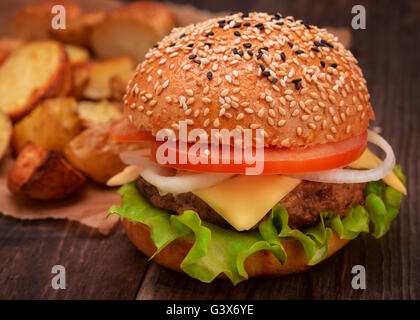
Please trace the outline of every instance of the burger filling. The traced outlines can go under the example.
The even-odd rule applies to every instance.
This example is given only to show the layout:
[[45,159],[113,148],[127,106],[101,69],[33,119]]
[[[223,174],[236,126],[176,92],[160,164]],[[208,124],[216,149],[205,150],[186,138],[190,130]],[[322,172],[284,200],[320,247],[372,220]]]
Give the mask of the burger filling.
[[[300,229],[315,225],[320,222],[320,212],[331,211],[336,213],[345,218],[351,207],[364,204],[364,200],[363,191],[366,185],[365,183],[349,184],[332,184],[307,181],[302,181],[299,185],[283,198],[279,203],[288,211],[289,219],[289,226],[293,228]],[[191,192],[176,194],[170,194],[161,195],[156,187],[147,182],[141,177],[137,182],[137,187],[141,194],[154,206],[177,214],[181,214],[188,210],[192,210],[198,213],[201,219],[226,228],[232,228],[232,226],[225,220],[212,208],[207,203]],[[253,227],[253,229],[258,228],[258,224]],[[270,212],[268,212],[265,219],[269,216]]]
[[[180,238],[189,239],[193,244],[180,266],[182,270],[191,276],[204,282],[210,282],[223,272],[235,285],[249,277],[245,269],[245,259],[258,251],[270,251],[283,265],[287,260],[287,254],[281,241],[293,240],[300,242],[305,252],[307,265],[314,265],[328,257],[330,240],[334,232],[341,239],[353,239],[363,232],[369,232],[376,238],[382,237],[389,229],[392,221],[398,214],[403,194],[383,181],[373,181],[366,183],[341,184],[300,181],[284,196],[249,230],[239,231],[226,221],[221,215],[194,192],[186,192],[177,194],[160,192],[157,187],[140,178],[121,186],[119,192],[122,197],[122,205],[110,207],[109,214],[117,214],[130,221],[146,225],[150,232],[150,236],[156,247],[155,255],[173,241]],[[405,178],[398,165],[392,174],[400,183],[405,183]],[[259,195],[269,192],[267,188]]]

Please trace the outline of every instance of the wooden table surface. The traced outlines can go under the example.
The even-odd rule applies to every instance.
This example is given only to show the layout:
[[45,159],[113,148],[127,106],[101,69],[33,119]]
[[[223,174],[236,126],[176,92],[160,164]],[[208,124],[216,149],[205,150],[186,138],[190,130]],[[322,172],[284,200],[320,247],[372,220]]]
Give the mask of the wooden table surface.
[[[404,1],[385,0],[381,1],[343,0],[338,1],[284,0],[240,0],[199,0],[190,2],[199,7],[212,10],[277,11],[303,19],[311,24],[350,27],[352,5],[363,4],[367,11],[367,30],[352,30],[353,43],[352,50],[358,59],[366,77],[377,119],[373,124],[382,128],[382,135],[393,145],[397,158],[408,178],[409,195],[404,200],[399,217],[395,220],[389,233],[378,241],[368,235],[360,236],[331,258],[307,272],[278,279],[254,279],[233,287],[228,281],[216,281],[210,284],[203,284],[184,275],[167,270],[150,261],[130,243],[121,227],[111,236],[105,237],[93,230],[76,223],[51,220],[24,222],[0,215],[0,298],[5,299],[420,299],[420,205],[419,198],[420,170],[419,119],[420,85],[419,62],[420,0]],[[351,267],[358,264],[366,266],[367,290],[353,290],[351,286]],[[54,290],[51,286],[51,267],[58,264],[65,266],[67,278],[65,290]],[[184,3],[188,1],[174,1]]]

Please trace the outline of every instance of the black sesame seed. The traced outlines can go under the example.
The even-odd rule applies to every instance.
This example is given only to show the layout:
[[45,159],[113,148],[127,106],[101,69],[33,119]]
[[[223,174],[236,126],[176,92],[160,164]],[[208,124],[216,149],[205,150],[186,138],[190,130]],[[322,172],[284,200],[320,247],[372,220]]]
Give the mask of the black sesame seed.
[[252,57],[253,55],[253,51],[252,50],[248,50],[247,53],[250,54],[248,55]]
[[296,50],[295,53],[299,55],[299,54],[303,54],[305,52],[302,50]]
[[314,45],[318,47],[320,47],[325,46],[323,44],[317,41],[314,41]]
[[238,22],[239,23],[237,23],[232,27],[235,28],[239,28],[243,25],[242,24]]
[[238,53],[238,55],[242,57],[243,56],[243,52],[241,49]]
[[233,49],[233,53],[235,54],[238,54],[238,51],[236,47]]
[[263,54],[260,50],[257,56],[257,60],[259,60],[262,56]]
[[286,19],[291,22],[294,22],[294,20],[290,18]]
[[274,14],[274,18],[275,20],[279,20],[281,18],[280,15],[276,14]]
[[315,52],[319,52],[321,51],[317,48],[313,47],[310,49]]
[[270,82],[274,84],[278,82],[278,79],[277,78],[273,78],[269,80],[271,81]]
[[270,72],[268,71],[264,71],[262,74],[267,77],[270,76]]
[[201,63],[201,61],[199,60],[194,60],[193,62],[200,65]]
[[220,28],[223,28],[225,25],[224,21],[223,23],[221,23],[219,22],[218,24]]
[[214,32],[210,32],[205,35],[207,37],[215,35],[214,34]]
[[243,13],[242,15],[242,19],[243,18],[249,17],[249,13]]
[[325,67],[325,62],[324,61],[320,61],[321,66],[324,67]]
[[252,24],[249,23],[244,23],[243,26],[248,27]]
[[206,46],[207,46],[211,47],[212,45],[212,43],[209,43],[207,42],[203,44]]
[[212,80],[213,75],[212,72],[207,72],[207,75],[206,75],[209,80]]
[[180,35],[179,38],[181,39],[185,37],[185,33],[184,33]]
[[153,48],[157,48],[158,46],[156,43],[153,47]]
[[301,22],[309,31],[311,29],[310,25],[307,23],[303,21]]
[[171,47],[172,47],[176,45],[175,41],[174,43],[172,43],[168,46]]
[[293,43],[289,41],[288,44],[292,49],[294,45]]
[[254,26],[256,27],[262,31],[265,29],[264,25],[261,23],[259,23]]
[[294,82],[295,84],[300,82],[301,81],[303,80],[300,78],[296,78],[292,80],[293,84]]
[[235,30],[234,35],[240,37],[241,35],[241,33],[237,31],[236,32]]
[[337,68],[338,65],[336,63],[332,63],[331,65],[332,66],[330,67]]
[[325,40],[323,40],[322,38],[321,43],[331,48],[334,48],[334,46]]
[[282,53],[280,55],[282,60],[285,61],[286,61],[286,56],[284,52],[280,52]]
[[245,43],[242,45],[246,48],[249,48],[253,45],[250,43]]
[[296,90],[300,90],[300,85],[301,84],[297,83],[295,85]]
[[262,47],[261,50],[263,50],[268,51],[268,47]]
[[219,20],[218,22],[219,24],[223,23],[223,24],[227,21],[225,20]]
[[193,54],[187,57],[190,59],[191,59],[191,60],[196,58],[198,56],[195,54]]
[[194,43],[191,43],[186,46],[192,48],[194,45]]
[[260,67],[263,72],[265,70],[265,66],[261,64],[260,63]]
[[284,22],[277,22],[276,25],[282,26],[283,24],[284,26]]

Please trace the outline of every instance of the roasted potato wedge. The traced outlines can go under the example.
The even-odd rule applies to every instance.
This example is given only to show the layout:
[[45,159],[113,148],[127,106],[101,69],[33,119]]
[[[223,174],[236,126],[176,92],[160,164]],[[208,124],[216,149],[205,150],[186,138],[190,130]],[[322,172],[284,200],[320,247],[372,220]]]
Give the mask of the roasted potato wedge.
[[74,138],[66,147],[64,151],[64,155],[69,162],[76,168],[95,181],[104,184],[113,176],[122,170],[125,166],[120,159],[119,154],[124,151],[140,149],[146,147],[147,143],[118,143],[109,139],[109,130],[112,123],[108,122],[91,127],[85,130],[79,135]]
[[62,85],[63,79],[67,74],[67,56],[63,46],[59,43],[55,41],[45,41],[43,42],[35,42],[25,45],[13,52],[0,69],[0,109],[15,121],[31,111],[41,98],[53,97],[62,91],[57,89]]
[[0,112],[0,161],[6,153],[8,149],[10,142],[12,134],[12,125],[10,120],[7,116]]
[[124,116],[121,108],[117,104],[110,102],[106,100],[96,102],[94,101],[82,101],[78,102],[78,111],[79,117],[82,123],[86,127],[90,127],[98,124],[120,119]]
[[91,36],[91,47],[98,57],[104,59],[108,59],[127,55],[133,57],[136,63],[142,61],[147,51],[158,41],[171,31],[176,24],[175,18],[170,10],[165,4],[153,2],[136,2],[121,7],[109,12],[103,20],[94,26]]
[[54,38],[64,43],[76,45],[84,47],[90,47],[90,40],[92,29],[95,25],[101,22],[105,18],[105,13],[101,11],[97,11],[85,14],[68,22],[65,29],[52,30],[52,34]]
[[129,80],[132,76],[134,72],[134,61],[129,57],[121,57],[118,58],[92,63],[80,68],[75,68],[73,76],[73,95],[79,98],[98,100],[111,98],[112,94],[111,87],[111,79],[119,78],[123,81]]
[[1,37],[0,40],[0,66],[4,63],[11,53],[20,46],[22,45],[21,41],[12,38],[6,37]]
[[34,109],[30,114],[15,125],[13,130],[12,143],[13,149],[16,154],[20,152],[26,143],[30,141],[34,143],[41,148],[61,153],[68,142],[82,130],[82,126],[78,116],[77,107],[77,103],[75,99],[71,97],[47,99]]
[[62,198],[78,189],[85,184],[86,178],[58,154],[53,151],[48,151],[40,148],[32,143],[28,143],[25,147],[19,154],[7,178],[8,188],[12,193],[27,196],[34,199],[48,200]]
[[11,31],[14,36],[28,41],[45,40],[51,38],[51,30],[52,32],[51,22],[54,16],[52,12],[52,7],[55,5],[61,5],[65,7],[66,21],[66,26],[71,21],[81,16],[82,14],[82,10],[79,5],[68,1],[44,1],[29,5],[28,5],[19,10],[14,16],[11,21],[10,27]]
[[66,44],[68,45],[65,45],[65,49],[68,56],[69,62],[72,68],[77,67],[78,67],[82,66],[89,61],[90,57],[90,55],[89,51],[85,48],[79,46]]
[[123,101],[123,98],[126,92],[127,86],[127,84],[131,78],[126,76],[125,78],[120,77],[116,76],[118,77],[113,77],[110,79],[111,95],[111,99],[117,101]]

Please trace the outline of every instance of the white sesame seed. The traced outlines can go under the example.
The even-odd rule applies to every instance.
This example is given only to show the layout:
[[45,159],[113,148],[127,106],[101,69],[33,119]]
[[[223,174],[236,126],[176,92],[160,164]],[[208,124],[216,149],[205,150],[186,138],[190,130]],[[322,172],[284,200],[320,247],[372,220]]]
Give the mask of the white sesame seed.
[[282,119],[283,120],[279,120],[277,124],[280,128],[281,127],[285,125],[286,124],[286,120]]

